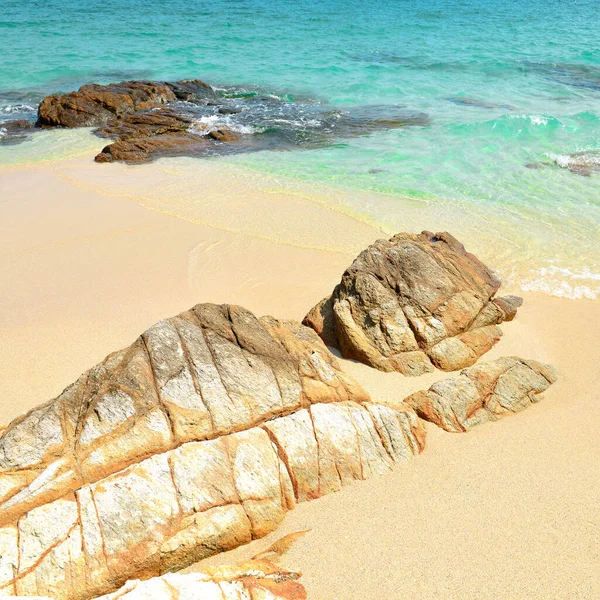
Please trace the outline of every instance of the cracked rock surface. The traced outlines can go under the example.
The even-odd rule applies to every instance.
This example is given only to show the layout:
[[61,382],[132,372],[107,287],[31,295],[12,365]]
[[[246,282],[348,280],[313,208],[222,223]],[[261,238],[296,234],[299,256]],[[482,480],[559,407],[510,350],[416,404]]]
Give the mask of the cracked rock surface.
[[137,580],[129,581],[118,591],[101,597],[96,600],[117,600],[123,598],[127,600],[146,600],[150,598],[170,600],[306,600],[307,596],[305,588],[299,581],[302,574],[278,565],[280,558],[298,538],[308,532],[302,531],[285,536],[273,544],[270,548],[249,560],[233,565],[226,565],[214,567],[205,567],[198,572],[179,574],[170,573],[144,581]]
[[265,560],[252,560],[240,564],[225,568],[211,574],[203,573],[191,573],[185,574],[173,573],[143,581],[138,580],[130,581],[116,592],[96,598],[99,600],[215,600],[305,600],[307,596],[304,586],[298,581],[299,573],[285,569]]
[[296,502],[317,498],[354,481],[391,470],[394,464],[422,451],[426,431],[413,409],[402,403],[393,408],[374,404],[358,384],[344,373],[314,331],[295,322],[261,318],[238,306],[203,304],[156,324],[125,349],[112,354],[81,377],[55,399],[18,418],[0,433],[0,595],[50,596],[58,600],[86,599],[115,591],[129,579],[153,577],[182,568],[215,553],[231,549],[271,532]]
[[378,240],[361,253],[346,271],[330,297],[325,298],[308,313],[303,323],[315,330],[327,345],[339,349],[344,357],[354,359],[383,371],[397,371],[406,375],[418,375],[433,370],[433,366],[445,371],[453,371],[472,365],[500,339],[501,331],[497,324],[513,319],[522,300],[514,295],[495,299],[501,281],[456,239],[447,232],[434,234],[426,231],[419,234],[400,233],[388,240]]
[[415,408],[420,417],[450,432],[464,432],[483,422],[496,420],[504,416],[523,410],[540,399],[540,394],[556,381],[556,373],[552,366],[532,360],[528,360],[515,357],[504,357],[492,362],[479,364],[463,370],[457,377],[445,379],[434,384],[428,390],[418,392],[408,397],[403,401]]

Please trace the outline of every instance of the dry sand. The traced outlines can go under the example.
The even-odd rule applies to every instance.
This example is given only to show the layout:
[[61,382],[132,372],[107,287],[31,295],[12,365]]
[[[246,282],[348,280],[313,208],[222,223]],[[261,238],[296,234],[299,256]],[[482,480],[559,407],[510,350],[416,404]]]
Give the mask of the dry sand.
[[[516,321],[504,325],[505,337],[485,359],[512,354],[549,361],[557,367],[560,378],[540,403],[517,415],[463,434],[448,434],[430,425],[425,453],[390,474],[353,485],[336,494],[298,506],[269,538],[209,560],[213,563],[249,557],[286,532],[312,528],[290,553],[287,563],[302,570],[310,598],[321,600],[431,598],[454,599],[600,599],[600,302],[528,295]],[[5,423],[35,405],[54,396],[81,373],[113,350],[125,346],[153,322],[203,301],[240,303],[258,313],[298,318],[329,291],[357,252],[384,233],[377,227],[290,190],[266,188],[259,180],[233,185],[226,172],[204,182],[215,201],[197,203],[192,214],[181,214],[186,202],[173,203],[172,217],[146,197],[135,197],[135,180],[166,177],[153,166],[134,168],[91,165],[78,159],[44,165],[0,169],[0,423]],[[345,360],[343,366],[369,390],[373,398],[398,398],[429,385],[441,372],[416,379],[381,373]],[[185,182],[178,173],[173,176],[178,198],[185,198]],[[129,200],[118,192],[127,185]]]

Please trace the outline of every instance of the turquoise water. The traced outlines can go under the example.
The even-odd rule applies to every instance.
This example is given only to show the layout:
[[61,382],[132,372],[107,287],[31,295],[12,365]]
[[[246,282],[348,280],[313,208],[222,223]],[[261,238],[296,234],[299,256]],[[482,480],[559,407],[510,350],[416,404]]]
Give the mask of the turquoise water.
[[[464,218],[464,231],[497,230],[499,267],[505,278],[518,271],[521,287],[574,297],[600,296],[600,1],[594,0],[533,2],[525,0],[361,1],[184,0],[28,1],[4,0],[0,17],[0,118],[31,116],[41,95],[55,91],[69,91],[88,81],[105,82],[136,78],[174,79],[198,76],[212,84],[246,86],[344,108],[369,105],[393,105],[427,113],[432,121],[427,126],[401,128],[347,140],[319,149],[285,152],[263,152],[221,159],[274,175],[347,187],[351,204],[354,191],[385,193],[386,202],[378,202],[377,195],[353,207],[393,229],[402,228],[406,198],[428,206],[423,229],[455,223],[444,216],[455,207]],[[577,173],[565,168],[582,159],[586,166]]]

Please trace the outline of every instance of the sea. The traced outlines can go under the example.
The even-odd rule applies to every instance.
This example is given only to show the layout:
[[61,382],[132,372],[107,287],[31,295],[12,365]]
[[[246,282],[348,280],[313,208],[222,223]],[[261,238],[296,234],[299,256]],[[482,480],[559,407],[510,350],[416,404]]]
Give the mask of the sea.
[[[465,241],[485,239],[485,256],[510,286],[564,297],[596,299],[600,297],[600,0],[230,0],[3,0],[0,6],[0,166],[51,159],[85,150],[86,144],[57,130],[9,142],[1,121],[20,118],[35,120],[39,99],[50,93],[71,91],[88,82],[107,83],[130,79],[174,80],[198,77],[240,101],[255,99],[243,123],[230,115],[204,117],[217,127],[220,120],[251,136],[276,131],[291,143],[231,155],[196,158],[246,170],[280,180],[333,189],[346,198],[347,208],[391,232],[407,229],[449,230]],[[408,114],[406,126],[359,131],[357,136],[337,136],[331,121],[349,115],[386,116]]]

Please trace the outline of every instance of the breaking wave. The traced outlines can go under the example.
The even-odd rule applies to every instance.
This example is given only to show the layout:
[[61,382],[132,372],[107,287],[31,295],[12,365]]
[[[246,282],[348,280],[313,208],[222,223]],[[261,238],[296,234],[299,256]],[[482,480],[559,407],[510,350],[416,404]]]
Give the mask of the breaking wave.
[[216,86],[203,98],[198,98],[192,101],[178,102],[177,106],[193,120],[192,132],[204,134],[220,129],[227,129],[241,135],[242,140],[234,145],[223,145],[205,150],[206,155],[265,150],[312,149],[327,146],[341,139],[371,134],[378,131],[410,126],[426,126],[431,123],[427,114],[396,105],[374,105],[352,106],[342,109],[330,105],[315,97],[297,96],[286,93],[279,93],[250,87]]
[[549,264],[549,266],[543,267],[524,276],[510,278],[524,291],[541,292],[549,295],[573,299],[589,299],[594,300],[600,298],[600,267],[591,267],[571,268],[559,266],[555,264]]
[[17,104],[15,105],[9,105],[0,107],[0,114],[13,116],[20,115],[24,115],[28,116],[37,112],[37,107],[26,104]]

